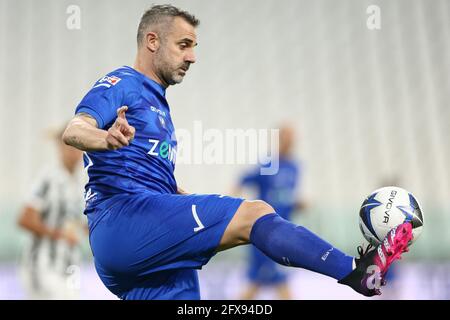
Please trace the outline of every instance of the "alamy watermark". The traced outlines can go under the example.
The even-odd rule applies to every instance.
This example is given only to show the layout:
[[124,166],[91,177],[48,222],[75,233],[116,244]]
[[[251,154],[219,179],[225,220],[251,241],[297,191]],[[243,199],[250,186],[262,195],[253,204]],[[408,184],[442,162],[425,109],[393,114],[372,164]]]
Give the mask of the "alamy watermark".
[[375,5],[371,5],[367,7],[366,12],[369,15],[366,21],[366,25],[369,30],[380,30],[381,28],[381,10],[379,6]]
[[66,268],[66,276],[67,274],[66,282],[66,286],[68,290],[72,290],[76,291],[80,290],[81,286],[81,268],[77,265],[71,265]]
[[[236,164],[247,164],[260,165],[260,175],[273,175],[277,173],[279,168],[279,129],[262,129],[248,128],[244,129],[240,128],[219,130],[214,128],[205,129],[201,121],[193,121],[193,130],[183,129],[177,129],[171,138],[172,141],[177,141],[177,147],[172,146],[171,141],[163,141],[156,139],[150,139],[150,149],[147,153],[151,156],[155,156],[169,159],[175,164],[199,164],[208,165],[217,164],[225,164],[229,165]],[[165,126],[164,118],[159,117],[163,126]]]
[[68,14],[68,16],[66,20],[66,26],[68,30],[80,30],[81,28],[81,8],[77,5],[69,5],[66,9],[66,14]]

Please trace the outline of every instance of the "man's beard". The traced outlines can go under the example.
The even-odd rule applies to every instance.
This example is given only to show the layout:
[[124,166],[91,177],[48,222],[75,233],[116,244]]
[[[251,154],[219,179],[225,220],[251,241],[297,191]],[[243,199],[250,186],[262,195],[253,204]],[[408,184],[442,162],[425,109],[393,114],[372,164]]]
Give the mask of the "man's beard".
[[[160,76],[161,80],[165,82],[168,85],[174,85],[182,82],[183,78],[183,76],[179,74],[180,70],[180,68],[185,67],[186,67],[185,64],[178,66],[174,68],[169,62],[164,60],[163,56],[165,52],[160,52],[159,55],[159,62],[156,66],[159,71]],[[187,68],[189,67],[188,65]]]

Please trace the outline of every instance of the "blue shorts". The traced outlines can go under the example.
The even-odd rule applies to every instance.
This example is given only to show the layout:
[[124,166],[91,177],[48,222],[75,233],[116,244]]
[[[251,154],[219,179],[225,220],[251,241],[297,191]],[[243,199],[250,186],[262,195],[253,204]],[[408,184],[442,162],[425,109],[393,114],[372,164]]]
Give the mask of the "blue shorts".
[[102,281],[108,289],[122,299],[200,299],[197,273],[195,269],[201,269],[214,255],[226,228],[244,199],[215,195],[187,195],[140,193],[114,196],[95,205],[88,214],[90,234],[90,243],[95,262],[96,269]]
[[254,246],[252,244],[249,248],[250,252],[248,270],[247,275],[250,282],[257,285],[268,286],[273,286],[282,284],[286,283],[287,279],[286,269],[288,268],[277,263],[268,257],[261,251]]

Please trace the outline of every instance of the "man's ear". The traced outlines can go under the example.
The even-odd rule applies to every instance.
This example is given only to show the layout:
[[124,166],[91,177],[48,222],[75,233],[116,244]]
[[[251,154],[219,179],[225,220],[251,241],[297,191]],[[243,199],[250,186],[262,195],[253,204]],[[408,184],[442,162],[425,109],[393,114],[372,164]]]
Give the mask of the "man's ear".
[[147,32],[145,39],[146,43],[145,43],[147,48],[152,52],[156,52],[159,47],[160,43],[160,40],[158,36],[155,32],[149,32],[148,34]]

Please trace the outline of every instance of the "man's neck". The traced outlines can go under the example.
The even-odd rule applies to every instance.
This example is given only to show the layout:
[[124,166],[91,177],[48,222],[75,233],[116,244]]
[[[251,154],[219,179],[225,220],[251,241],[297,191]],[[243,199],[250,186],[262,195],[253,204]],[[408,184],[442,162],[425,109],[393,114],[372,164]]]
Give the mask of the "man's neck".
[[154,65],[148,62],[146,63],[144,59],[142,59],[137,55],[133,68],[139,72],[143,74],[154,81],[158,83],[166,89],[167,89],[168,85],[161,79],[157,75],[154,71],[155,70]]

